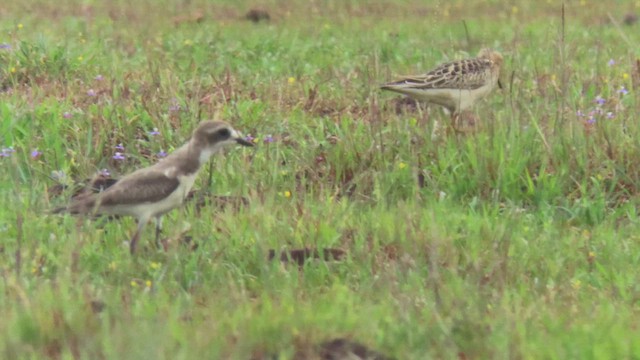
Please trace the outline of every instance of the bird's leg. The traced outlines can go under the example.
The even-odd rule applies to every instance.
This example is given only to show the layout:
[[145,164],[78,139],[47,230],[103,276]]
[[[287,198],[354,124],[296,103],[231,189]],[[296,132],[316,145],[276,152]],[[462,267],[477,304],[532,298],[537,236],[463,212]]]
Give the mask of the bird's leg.
[[160,243],[160,237],[162,229],[162,215],[159,215],[155,217],[156,226],[155,237],[156,248],[160,248],[161,244]]
[[458,131],[458,123],[460,119],[460,113],[458,112],[452,112],[451,116],[452,120],[452,127],[454,131],[454,133],[457,133]]
[[421,120],[424,116],[423,114],[423,110],[422,105],[419,101],[415,101],[417,110],[418,110],[418,114]]
[[130,253],[133,255],[135,252],[136,246],[139,239],[141,235],[142,231],[146,225],[149,219],[148,218],[144,218],[138,219],[138,222],[137,229],[130,241]]

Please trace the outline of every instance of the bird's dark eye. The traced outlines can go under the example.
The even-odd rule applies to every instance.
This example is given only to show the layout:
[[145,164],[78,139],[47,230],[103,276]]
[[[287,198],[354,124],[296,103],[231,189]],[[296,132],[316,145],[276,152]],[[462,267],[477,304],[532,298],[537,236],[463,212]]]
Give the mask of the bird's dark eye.
[[230,133],[229,129],[225,128],[223,128],[217,132],[218,137],[221,139],[225,139],[229,138],[231,134]]

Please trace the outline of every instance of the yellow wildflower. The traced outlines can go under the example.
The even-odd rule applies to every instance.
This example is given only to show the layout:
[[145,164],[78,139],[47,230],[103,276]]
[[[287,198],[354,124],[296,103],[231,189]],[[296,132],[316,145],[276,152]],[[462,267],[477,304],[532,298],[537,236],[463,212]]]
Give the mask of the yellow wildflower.
[[579,290],[581,287],[581,281],[577,279],[571,281],[571,285],[574,290]]

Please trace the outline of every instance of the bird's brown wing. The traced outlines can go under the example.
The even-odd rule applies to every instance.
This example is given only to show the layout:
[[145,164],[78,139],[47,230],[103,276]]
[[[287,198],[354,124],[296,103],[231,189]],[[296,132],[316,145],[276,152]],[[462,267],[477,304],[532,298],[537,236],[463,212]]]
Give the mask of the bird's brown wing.
[[473,90],[485,85],[486,81],[485,77],[488,69],[492,66],[491,60],[487,59],[476,58],[474,59],[466,59],[443,64],[423,75],[411,76],[404,77],[399,80],[382,85],[381,89],[393,90],[402,88],[425,89],[464,89]]
[[161,200],[177,189],[180,183],[178,178],[166,176],[163,172],[155,171],[146,171],[135,173],[120,180],[105,191],[99,195],[101,206],[110,206],[120,204],[130,204],[152,202],[156,202]]

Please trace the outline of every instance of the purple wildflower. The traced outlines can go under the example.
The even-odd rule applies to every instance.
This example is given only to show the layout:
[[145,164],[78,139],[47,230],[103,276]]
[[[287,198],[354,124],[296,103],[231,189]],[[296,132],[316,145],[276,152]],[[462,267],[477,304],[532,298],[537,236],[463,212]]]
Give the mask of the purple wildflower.
[[592,115],[590,115],[587,120],[586,123],[590,125],[594,124],[596,121],[595,117]]
[[11,45],[10,45],[6,43],[1,43],[0,45],[0,49],[5,50],[9,50],[11,49]]
[[91,89],[90,88],[87,92],[87,95],[92,97],[95,96],[97,95],[95,94],[97,94],[95,90]]
[[120,152],[116,152],[113,157],[113,159],[118,160],[123,160],[125,159],[125,155],[124,154]]
[[616,115],[612,112],[607,112],[606,114],[606,118],[609,119],[613,119],[615,116]]
[[108,169],[105,168],[98,171],[98,174],[105,177],[109,177],[110,175],[110,173]]
[[599,95],[595,98],[594,102],[601,106],[605,104],[606,100]]
[[94,78],[97,81],[102,81],[104,79],[103,75],[99,74]]
[[621,86],[619,90],[617,92],[622,95],[626,95],[630,92],[623,86]]
[[122,143],[120,143],[114,147],[117,150],[124,151],[125,148],[124,147]]
[[181,110],[181,105],[180,107],[178,99],[174,98],[171,100],[171,104],[169,108],[169,112],[177,112]]
[[158,152],[157,155],[158,157],[163,158],[167,156],[167,153],[163,150],[162,150]]
[[68,119],[70,119],[72,116],[73,115],[69,112],[65,112],[62,114],[63,118]]
[[608,66],[610,66],[610,67],[615,65],[615,63],[616,63],[614,59],[610,59],[608,62]]
[[576,115],[579,117],[583,117],[585,115],[581,110],[577,110]]
[[252,142],[256,139],[250,134],[249,134],[245,136],[244,139],[245,140],[249,142]]
[[155,136],[160,134],[160,133],[157,128],[153,128],[153,130],[148,132],[149,135],[151,136]]
[[271,143],[275,141],[275,139],[271,136],[273,135],[268,135],[264,138],[264,142],[267,143]]
[[30,153],[31,157],[31,158],[35,159],[39,157],[42,153],[36,149],[35,149]]
[[7,148],[3,148],[1,152],[0,153],[0,157],[10,157],[12,153],[16,152],[15,151],[12,146]]

